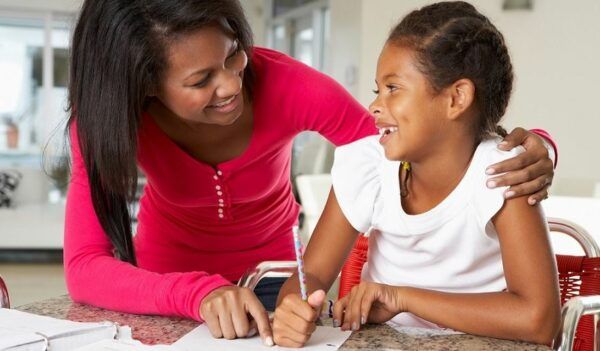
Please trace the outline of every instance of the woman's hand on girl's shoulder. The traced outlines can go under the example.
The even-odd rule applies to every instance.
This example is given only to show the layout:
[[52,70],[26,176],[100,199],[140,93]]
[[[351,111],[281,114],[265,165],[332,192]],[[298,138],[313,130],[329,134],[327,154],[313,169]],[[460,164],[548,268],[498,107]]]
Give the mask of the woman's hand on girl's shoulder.
[[206,296],[202,301],[200,308],[200,315],[207,325],[213,337],[230,339],[251,337],[259,333],[265,345],[272,346],[273,342],[272,333],[267,312],[254,293],[251,289],[234,286],[224,286],[213,291]]
[[510,150],[519,145],[524,147],[525,151],[517,156],[499,163],[492,165],[488,168],[488,174],[499,174],[504,173],[503,175],[489,179],[488,183],[493,182],[493,187],[511,186],[505,193],[507,198],[514,198],[529,194],[528,204],[533,205],[547,198],[549,188],[552,183],[554,175],[554,160],[551,159],[549,151],[541,136],[521,128],[515,128],[503,141],[498,147],[504,150]]
[[363,281],[352,289],[348,294],[336,302],[333,309],[334,326],[341,326],[341,330],[358,330],[360,326],[367,323],[382,323],[391,319],[399,313],[406,311],[406,300],[401,287]]

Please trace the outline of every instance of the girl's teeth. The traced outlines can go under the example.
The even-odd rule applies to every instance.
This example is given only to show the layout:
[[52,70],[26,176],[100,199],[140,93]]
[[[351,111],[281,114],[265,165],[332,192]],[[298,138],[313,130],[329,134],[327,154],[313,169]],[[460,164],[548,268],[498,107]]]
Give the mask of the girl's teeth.
[[382,135],[387,135],[398,131],[398,128],[396,127],[390,127],[386,128],[380,128],[379,133]]

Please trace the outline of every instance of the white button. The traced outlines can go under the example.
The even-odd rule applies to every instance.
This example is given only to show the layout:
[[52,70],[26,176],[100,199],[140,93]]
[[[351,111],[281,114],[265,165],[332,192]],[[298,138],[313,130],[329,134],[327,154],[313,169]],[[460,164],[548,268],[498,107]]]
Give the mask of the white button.
[[222,172],[219,170],[218,172],[217,170],[217,175],[220,176],[222,176]]
[[215,176],[214,174],[213,179],[218,180],[219,178],[216,174]]
[[223,193],[220,191],[218,191],[217,194],[218,196],[222,196]]
[[219,207],[224,207],[224,204],[223,203],[219,203]]
[[218,199],[219,203],[222,204],[223,204],[224,200],[222,199]]
[[222,218],[220,219],[224,218],[224,215],[223,214],[219,214],[219,218]]
[[218,211],[221,215],[223,213],[223,209],[219,208]]
[[216,188],[216,190],[221,190],[221,186],[218,185],[214,188]]

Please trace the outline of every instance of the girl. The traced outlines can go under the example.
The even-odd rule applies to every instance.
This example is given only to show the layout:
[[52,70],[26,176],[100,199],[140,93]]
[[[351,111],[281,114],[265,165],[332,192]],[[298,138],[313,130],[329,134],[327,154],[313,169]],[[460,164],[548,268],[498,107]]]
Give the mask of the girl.
[[[550,247],[544,216],[539,205],[529,206],[525,197],[505,199],[505,188],[490,189],[486,187],[486,165],[516,156],[520,151],[500,152],[496,146],[505,132],[498,124],[507,106],[513,85],[513,70],[503,36],[490,21],[472,6],[463,2],[444,2],[425,7],[406,16],[391,33],[379,58],[376,77],[377,97],[369,108],[381,133],[338,148],[332,173],[333,191],[305,255],[309,288],[313,291],[330,287],[357,235],[370,229],[368,261],[363,270],[363,282],[334,305],[334,324],[345,330],[358,330],[362,324],[387,322],[405,326],[444,327],[472,334],[549,344],[557,330],[560,319],[559,295],[554,258]],[[295,277],[284,285],[280,297],[285,296],[276,311],[273,328],[276,344],[301,346],[311,333],[316,312],[311,306],[320,306],[323,291],[315,292],[305,304],[293,293],[298,282]],[[317,252],[330,248],[337,250],[326,255]]]

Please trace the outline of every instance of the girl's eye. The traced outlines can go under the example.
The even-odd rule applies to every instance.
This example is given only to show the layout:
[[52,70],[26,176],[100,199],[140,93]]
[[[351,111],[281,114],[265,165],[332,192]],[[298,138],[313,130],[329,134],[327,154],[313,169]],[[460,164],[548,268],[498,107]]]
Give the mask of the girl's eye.
[[371,91],[376,95],[380,95],[379,94],[380,91],[377,89],[375,89]]
[[389,92],[393,92],[393,91],[397,90],[397,87],[393,85],[386,85],[386,89],[387,87]]

